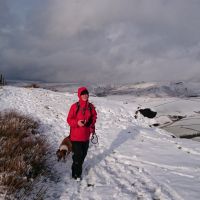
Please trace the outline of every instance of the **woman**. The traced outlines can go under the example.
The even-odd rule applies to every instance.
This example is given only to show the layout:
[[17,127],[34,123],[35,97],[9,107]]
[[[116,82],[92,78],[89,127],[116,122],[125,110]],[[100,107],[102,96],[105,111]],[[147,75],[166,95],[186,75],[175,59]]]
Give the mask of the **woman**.
[[80,179],[82,174],[82,166],[88,150],[89,144],[90,135],[94,133],[95,133],[95,125],[97,117],[97,114],[94,106],[88,101],[89,95],[89,93],[86,87],[82,87],[78,89],[78,93],[79,101],[77,102],[72,105],[68,114],[67,121],[70,127],[70,139],[72,143],[72,150],[73,154],[72,159],[73,159],[72,168],[72,178],[76,179]]

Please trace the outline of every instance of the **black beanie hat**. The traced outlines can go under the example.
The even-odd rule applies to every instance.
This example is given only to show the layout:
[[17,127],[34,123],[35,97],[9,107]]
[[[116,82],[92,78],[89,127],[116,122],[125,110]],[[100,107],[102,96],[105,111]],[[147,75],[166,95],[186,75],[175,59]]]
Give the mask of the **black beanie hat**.
[[88,90],[84,90],[79,94],[82,95],[88,94],[89,96],[89,94]]

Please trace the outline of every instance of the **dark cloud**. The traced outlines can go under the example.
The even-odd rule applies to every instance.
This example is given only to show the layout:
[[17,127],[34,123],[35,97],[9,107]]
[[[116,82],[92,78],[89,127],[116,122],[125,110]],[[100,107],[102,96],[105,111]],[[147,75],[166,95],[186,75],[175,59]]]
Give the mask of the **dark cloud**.
[[0,3],[0,71],[4,72],[9,79],[25,79],[53,81],[75,81],[108,82],[129,82],[136,81],[169,80],[198,78],[200,74],[199,66],[200,62],[200,16],[199,12],[200,4],[199,0],[156,0],[152,1],[146,0],[89,0],[85,1],[79,0],[68,0],[64,1],[60,0],[46,0],[42,1],[36,0],[20,0],[14,3],[10,0],[2,0]]

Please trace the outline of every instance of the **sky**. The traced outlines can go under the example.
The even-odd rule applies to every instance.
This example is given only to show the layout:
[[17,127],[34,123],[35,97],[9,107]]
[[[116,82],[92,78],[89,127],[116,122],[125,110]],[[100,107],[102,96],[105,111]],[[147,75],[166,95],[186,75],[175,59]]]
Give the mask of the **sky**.
[[87,81],[93,83],[122,83],[145,81],[166,81],[199,79],[200,75],[200,0],[194,0],[94,0],[17,0],[0,0],[0,73],[3,73],[7,79],[30,80],[38,80],[52,82],[76,82]]

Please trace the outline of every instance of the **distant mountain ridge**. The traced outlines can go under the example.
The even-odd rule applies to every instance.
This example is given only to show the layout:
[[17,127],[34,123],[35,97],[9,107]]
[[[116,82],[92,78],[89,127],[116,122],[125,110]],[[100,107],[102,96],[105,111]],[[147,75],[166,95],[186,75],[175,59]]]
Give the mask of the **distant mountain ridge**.
[[200,83],[198,82],[171,82],[167,83],[157,82],[151,82],[145,83],[147,82],[143,82],[141,83],[133,84],[129,84],[118,86],[100,86],[93,89],[94,94],[98,96],[119,95],[128,95],[141,96],[162,97],[196,97],[200,96]]
[[104,97],[102,96],[117,95],[131,95],[141,97],[139,96],[160,97],[199,97],[200,95],[200,82],[185,82],[181,81],[177,82],[144,82],[128,84],[110,85],[102,85],[82,83],[48,83],[44,83],[37,81],[36,82],[32,81],[10,81],[10,85],[12,85],[22,87],[30,86],[32,84],[36,84],[40,87],[46,89],[61,92],[67,92],[72,93],[76,92],[78,87],[85,85],[90,90],[90,94],[95,96]]

